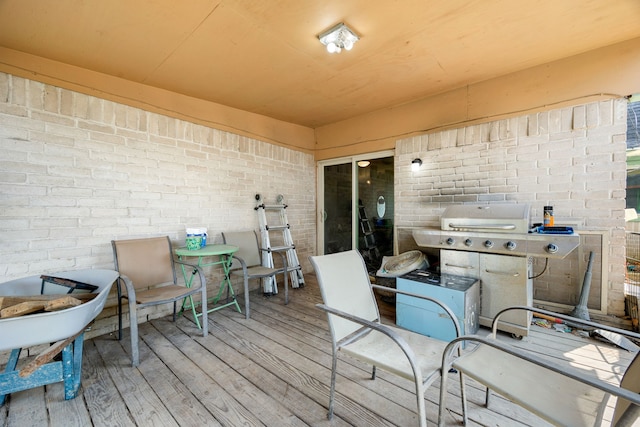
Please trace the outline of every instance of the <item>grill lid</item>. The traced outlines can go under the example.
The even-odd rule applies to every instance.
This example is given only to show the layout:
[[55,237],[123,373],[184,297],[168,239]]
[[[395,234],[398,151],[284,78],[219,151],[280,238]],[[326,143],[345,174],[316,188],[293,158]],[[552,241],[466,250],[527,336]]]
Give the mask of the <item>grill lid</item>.
[[490,205],[465,204],[461,205],[452,205],[446,208],[441,217],[441,230],[470,231],[489,231],[499,233],[515,233],[524,234],[528,233],[530,226],[530,206],[527,204],[496,204]]

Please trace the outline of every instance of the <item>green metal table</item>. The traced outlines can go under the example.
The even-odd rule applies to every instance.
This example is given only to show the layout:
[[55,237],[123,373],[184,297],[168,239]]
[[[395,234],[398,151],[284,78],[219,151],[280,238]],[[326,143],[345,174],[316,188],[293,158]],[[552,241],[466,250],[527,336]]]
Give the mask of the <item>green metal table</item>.
[[[230,306],[235,306],[237,311],[241,313],[240,307],[238,303],[231,283],[229,271],[232,263],[232,255],[240,249],[236,246],[223,244],[211,244],[197,250],[189,250],[185,247],[176,248],[175,253],[181,262],[185,257],[198,257],[197,266],[203,267],[219,265],[223,268],[224,277],[216,296],[208,300],[214,305],[218,304],[224,292],[227,291],[227,302],[207,310],[207,314]],[[183,302],[181,313],[186,309],[191,309],[197,326],[201,327],[198,318],[203,313],[196,313],[194,300],[192,296],[188,296]],[[198,273],[195,269],[189,273],[184,264],[181,266],[186,286],[191,288],[193,277]],[[206,258],[214,258],[214,260],[206,260]],[[186,303],[188,298],[189,304]]]

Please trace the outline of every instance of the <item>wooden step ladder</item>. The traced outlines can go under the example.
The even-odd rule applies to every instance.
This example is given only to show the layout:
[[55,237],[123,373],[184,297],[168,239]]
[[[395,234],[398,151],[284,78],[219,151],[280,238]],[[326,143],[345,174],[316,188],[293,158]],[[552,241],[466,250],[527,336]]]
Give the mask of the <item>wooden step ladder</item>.
[[[262,253],[262,264],[266,267],[274,268],[272,252],[277,252],[286,251],[287,267],[289,278],[292,288],[298,288],[304,286],[304,280],[300,263],[295,248],[291,234],[286,211],[287,206],[282,195],[278,195],[276,199],[276,204],[270,205],[265,204],[259,194],[256,194],[255,198],[258,204],[255,208],[258,215],[262,249],[268,249]],[[270,283],[276,279],[272,277],[265,280],[265,289],[274,289],[277,293],[277,283]]]

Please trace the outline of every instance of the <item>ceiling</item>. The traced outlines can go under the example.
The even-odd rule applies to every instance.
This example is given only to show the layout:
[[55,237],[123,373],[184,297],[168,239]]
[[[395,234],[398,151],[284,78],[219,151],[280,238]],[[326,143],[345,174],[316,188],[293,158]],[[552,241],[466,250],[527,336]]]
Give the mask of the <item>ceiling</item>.
[[[640,36],[640,0],[541,0],[537,1],[487,0],[185,0],[0,0],[0,46],[289,122],[313,128],[398,105]],[[362,38],[349,53],[329,54],[316,36],[339,22],[345,22]]]

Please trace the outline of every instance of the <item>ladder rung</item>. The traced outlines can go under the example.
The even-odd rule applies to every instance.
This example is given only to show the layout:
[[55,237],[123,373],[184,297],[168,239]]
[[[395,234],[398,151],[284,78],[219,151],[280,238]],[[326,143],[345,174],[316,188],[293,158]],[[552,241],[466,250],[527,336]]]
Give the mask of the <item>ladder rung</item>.
[[287,205],[267,205],[264,204],[260,205],[256,208],[261,208],[267,210],[279,210],[286,209],[287,207]]
[[289,224],[285,224],[287,225],[281,225],[269,226],[265,226],[266,230],[273,230],[271,231],[284,230],[290,228]]
[[295,249],[295,245],[291,245],[289,246],[273,247],[267,248],[268,251],[275,252],[281,252],[287,250]]

